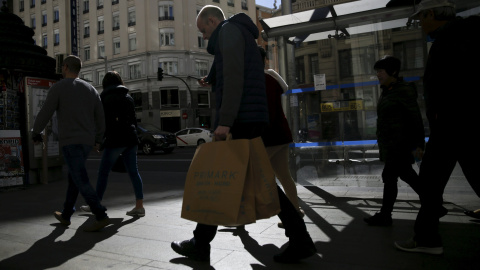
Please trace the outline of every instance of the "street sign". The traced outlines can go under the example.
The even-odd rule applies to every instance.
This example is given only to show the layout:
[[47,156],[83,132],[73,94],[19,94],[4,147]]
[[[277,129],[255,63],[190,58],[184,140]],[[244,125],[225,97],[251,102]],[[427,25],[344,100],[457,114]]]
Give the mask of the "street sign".
[[187,119],[188,117],[188,115],[185,111],[182,115],[182,119]]

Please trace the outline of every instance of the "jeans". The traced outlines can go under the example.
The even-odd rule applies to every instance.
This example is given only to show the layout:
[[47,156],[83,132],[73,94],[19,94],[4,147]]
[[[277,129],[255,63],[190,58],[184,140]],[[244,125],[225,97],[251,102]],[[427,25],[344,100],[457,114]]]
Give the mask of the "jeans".
[[105,192],[107,186],[107,182],[109,174],[116,161],[122,153],[123,162],[132,183],[135,194],[136,199],[139,200],[143,199],[143,183],[138,171],[137,160],[137,155],[138,145],[127,147],[105,148],[103,152],[99,170],[98,175],[96,190],[99,200],[101,201]]
[[75,211],[75,204],[79,193],[83,196],[86,202],[90,207],[91,211],[95,215],[97,220],[101,220],[107,216],[106,212],[106,208],[101,205],[98,197],[89,180],[85,165],[86,160],[92,148],[92,146],[80,144],[75,144],[62,147],[63,155],[68,167],[68,185],[65,203],[64,204],[64,209],[62,213],[63,218],[69,220],[72,215]]

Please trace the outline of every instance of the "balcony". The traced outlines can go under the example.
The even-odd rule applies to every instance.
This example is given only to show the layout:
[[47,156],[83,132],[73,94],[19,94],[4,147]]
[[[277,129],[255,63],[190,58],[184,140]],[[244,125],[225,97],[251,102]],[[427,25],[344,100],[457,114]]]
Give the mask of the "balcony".
[[119,4],[119,0],[112,0],[112,5],[114,5]]
[[83,14],[89,13],[89,9],[84,9],[83,12]]
[[233,7],[234,7],[234,3],[232,3],[228,2],[227,5]]
[[53,23],[55,23],[59,22],[59,19],[55,19],[54,18]]
[[55,41],[54,46],[58,46],[60,43],[61,42],[56,42]]
[[246,3],[242,3],[241,6],[243,10],[248,10],[248,7]]
[[103,9],[103,5],[99,5],[98,7],[97,5],[97,10],[102,9]]
[[170,20],[174,20],[174,16],[160,16],[159,19],[159,21]]
[[113,31],[121,29],[120,28],[120,26],[114,26],[112,29]]
[[41,26],[43,27],[47,26],[47,23],[45,22],[46,23],[42,23]]
[[98,30],[97,34],[99,35],[104,34],[104,30]]
[[129,22],[128,25],[129,26],[135,26],[136,25],[136,21],[131,21],[133,22]]
[[84,38],[89,38],[90,35],[88,34],[84,34]]

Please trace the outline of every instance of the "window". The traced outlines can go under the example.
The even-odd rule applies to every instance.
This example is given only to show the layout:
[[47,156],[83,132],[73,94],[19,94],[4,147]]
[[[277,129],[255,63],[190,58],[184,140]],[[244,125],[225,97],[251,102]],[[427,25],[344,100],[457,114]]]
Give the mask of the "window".
[[319,61],[318,54],[311,54],[313,55],[309,55],[311,66],[311,70],[310,68],[311,74],[310,79],[313,83],[314,79],[314,75],[320,73],[319,66]]
[[142,93],[140,92],[133,92],[129,95],[133,98],[135,106],[135,111],[142,111]]
[[112,30],[114,31],[120,29],[120,22],[119,13],[117,12],[115,13],[113,13],[112,22],[113,28]]
[[24,0],[20,0],[19,5],[19,12],[25,11],[24,10]]
[[119,0],[112,0],[112,5],[114,5],[119,4]]
[[159,67],[163,68],[165,74],[176,75],[178,74],[178,65],[177,61],[161,61],[163,62],[159,62]]
[[248,10],[247,1],[248,0],[242,0],[241,3],[241,5],[242,9],[247,10]]
[[91,83],[93,82],[92,79],[92,73],[90,72],[84,72],[86,73],[82,73],[81,79],[85,80],[86,81]]
[[90,47],[88,46],[86,47],[84,47],[84,61],[86,61],[90,60]]
[[42,27],[47,25],[47,13],[46,11],[42,11]]
[[47,36],[48,35],[44,34],[42,36],[42,44],[43,48],[47,48],[48,43]]
[[115,38],[113,41],[113,49],[114,55],[119,54],[120,52],[120,38]]
[[198,90],[197,92],[198,102],[198,107],[201,108],[209,108],[210,105],[209,100],[209,91],[202,90]]
[[34,8],[35,6],[35,0],[30,0],[30,8]]
[[101,16],[99,17],[98,18],[98,34],[103,34],[104,32],[104,18],[105,17]]
[[36,22],[35,15],[31,15],[31,20],[30,18],[31,24],[31,28],[34,29],[36,28]]
[[305,83],[305,72],[304,59],[302,55],[301,57],[299,57],[295,58],[296,75],[296,79],[297,83],[302,84],[300,83]]
[[98,85],[102,84],[103,79],[105,76],[105,69],[100,69],[102,70],[97,70],[97,83]]
[[234,0],[227,0],[227,5],[230,6],[234,7]]
[[136,23],[136,18],[135,7],[130,7],[128,10],[128,26],[134,26]]
[[84,24],[84,38],[86,38],[90,36],[90,30],[89,21],[85,21]]
[[141,71],[139,62],[134,64],[130,64],[129,67],[129,79],[136,79],[141,77]]
[[98,44],[98,56],[101,57],[105,57],[105,46],[103,41],[100,41]]
[[195,63],[195,68],[197,75],[201,76],[202,77],[208,75],[208,70],[209,72],[208,65],[208,61],[202,60],[196,60]]
[[55,29],[54,32],[54,46],[58,46],[60,42],[59,31],[59,29]]
[[197,37],[198,43],[198,48],[206,48],[206,42],[203,38],[203,35],[200,31],[198,34],[198,39]]
[[178,89],[162,89],[160,90],[161,94],[161,97],[160,95],[161,101],[161,106],[162,108],[169,107],[179,107],[179,100],[178,93]]
[[136,50],[136,34],[134,33],[129,35],[129,51],[133,51]]
[[54,19],[53,21],[54,23],[59,22],[59,9],[60,8],[56,7],[54,9],[53,16],[54,14]]
[[423,52],[422,40],[410,40],[412,41],[407,41],[393,44],[394,56],[401,60],[401,64],[402,70],[416,69],[424,67]]
[[116,66],[115,68],[114,66],[112,70],[117,72],[123,80],[123,66]]
[[97,0],[97,9],[102,9],[103,7],[104,1],[102,0]]
[[166,20],[174,20],[173,7],[173,1],[162,1],[160,2],[159,3],[159,21]]
[[174,46],[174,29],[172,28],[163,28],[165,29],[160,29],[160,46]]
[[83,14],[88,13],[89,11],[89,0],[84,0],[83,3]]
[[46,2],[46,0],[41,0],[41,4],[45,4]]

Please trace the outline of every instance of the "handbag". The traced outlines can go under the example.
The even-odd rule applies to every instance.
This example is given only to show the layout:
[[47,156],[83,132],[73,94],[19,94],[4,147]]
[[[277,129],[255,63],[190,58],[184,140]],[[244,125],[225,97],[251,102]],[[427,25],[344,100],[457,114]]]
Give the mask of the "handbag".
[[263,218],[268,218],[279,213],[280,209],[274,174],[264,146],[262,141],[259,137],[251,140],[244,139],[213,142],[203,144],[198,147],[193,158],[187,174],[183,199],[181,217],[190,220],[203,224],[214,225],[234,226],[251,223]]
[[124,173],[126,172],[126,168],[124,163],[123,161],[123,157],[121,153],[115,162],[113,167],[112,167],[111,171],[120,173]]

